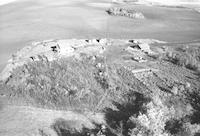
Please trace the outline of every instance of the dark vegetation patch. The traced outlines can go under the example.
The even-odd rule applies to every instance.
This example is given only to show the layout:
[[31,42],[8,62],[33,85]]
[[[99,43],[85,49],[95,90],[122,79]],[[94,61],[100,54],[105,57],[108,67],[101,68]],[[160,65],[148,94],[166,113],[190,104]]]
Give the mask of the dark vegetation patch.
[[195,133],[195,135],[193,136],[200,136],[200,133]]
[[82,128],[82,130],[77,130],[70,127],[76,125],[76,123],[75,122],[67,121],[63,119],[57,119],[53,125],[52,123],[52,128],[55,130],[58,135],[59,136],[68,136],[66,135],[75,136],[81,136],[92,135],[97,136],[102,130],[103,132],[102,133],[107,136],[130,136],[129,131],[134,128],[136,127],[136,123],[135,123],[129,119],[132,117],[136,117],[141,113],[146,113],[145,105],[150,101],[150,98],[146,97],[142,94],[137,92],[132,92],[130,91],[126,98],[127,98],[126,101],[125,101],[121,103],[113,102],[115,107],[117,107],[114,109],[110,108],[106,108],[102,111],[105,113],[106,122],[105,126],[106,126],[105,130],[103,131],[101,127],[101,124],[94,124],[95,127],[93,129],[89,129],[85,127]]
[[114,106],[115,106],[117,110],[114,110],[110,108],[107,108],[104,110],[105,114],[106,121],[108,125],[111,132],[117,135],[121,135],[124,136],[128,135],[129,130],[135,128],[136,126],[136,124],[134,122],[130,121],[130,117],[135,116],[133,117],[137,117],[139,114],[140,113],[146,113],[146,109],[145,106],[150,100],[150,98],[146,97],[142,94],[137,92],[132,92],[130,89],[130,92],[124,96],[126,99],[123,103],[119,104],[121,103],[114,102]]
[[187,94],[187,97],[190,103],[194,110],[193,114],[190,116],[191,124],[200,124],[200,90],[196,91],[194,91]]
[[123,16],[136,19],[144,19],[145,18],[143,14],[142,13],[130,8],[115,7],[111,8],[110,8],[107,10],[106,11],[109,15],[116,16]]
[[180,65],[178,66],[183,66],[189,69],[197,71],[200,71],[200,47],[191,47],[189,48],[185,47],[181,46],[183,47],[177,47],[175,51],[171,52],[170,51],[167,55],[168,60],[175,64]]
[[165,129],[167,131],[171,134],[173,134],[171,135],[177,134],[183,130],[183,122],[180,120],[172,119],[174,120],[170,120],[166,122]]

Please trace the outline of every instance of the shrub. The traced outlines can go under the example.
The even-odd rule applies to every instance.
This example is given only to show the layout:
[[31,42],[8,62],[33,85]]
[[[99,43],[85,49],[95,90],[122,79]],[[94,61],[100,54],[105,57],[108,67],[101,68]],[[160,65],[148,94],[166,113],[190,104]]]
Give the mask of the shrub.
[[169,52],[167,53],[167,57],[169,61],[174,62],[172,63],[176,64],[180,66],[183,66],[189,69],[193,70],[197,71],[195,70],[200,70],[200,48],[194,47],[189,47],[191,48],[182,49],[178,48],[177,51]]
[[166,122],[165,130],[169,132],[171,132],[169,133],[173,135],[178,133],[181,131],[182,131],[183,127],[183,122],[180,121],[182,120],[178,120],[172,119],[174,120],[170,120]]
[[189,93],[187,93],[187,98],[189,101],[194,110],[193,114],[190,116],[191,122],[191,124],[200,124],[200,96],[199,89],[198,91],[194,91]]
[[39,136],[52,136],[48,134],[44,132],[45,131],[41,129],[37,130],[39,131]]
[[71,58],[49,62],[45,61],[36,61],[17,68],[13,71],[12,76],[5,85],[11,88],[11,94],[14,96],[20,97],[33,104],[39,106],[45,106],[53,108],[82,109],[95,109],[95,108],[99,101],[104,95],[108,85],[103,84],[108,84],[104,78],[97,80],[94,75],[99,71],[92,62],[78,60]]
[[195,135],[193,136],[200,136],[200,133],[195,133]]
[[136,127],[136,124],[130,120],[130,117],[134,116],[138,117],[139,113],[145,113],[146,111],[145,107],[146,103],[150,101],[150,99],[142,94],[137,92],[132,92],[132,90],[130,90],[130,91],[125,97],[127,98],[124,102],[120,103],[114,102],[114,106],[115,105],[117,110],[114,110],[110,108],[104,109],[106,121],[108,125],[111,132],[118,136],[124,136],[128,135],[130,129],[132,129]]
[[144,19],[144,15],[142,13],[138,12],[135,10],[126,8],[122,8],[114,7],[115,8],[110,8],[107,10],[106,11],[109,15],[120,16],[125,16],[131,18],[140,19]]

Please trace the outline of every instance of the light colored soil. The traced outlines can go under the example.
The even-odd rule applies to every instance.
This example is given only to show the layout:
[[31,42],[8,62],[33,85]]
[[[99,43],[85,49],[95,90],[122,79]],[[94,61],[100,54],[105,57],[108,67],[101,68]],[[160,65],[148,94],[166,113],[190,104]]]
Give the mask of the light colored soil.
[[92,128],[94,127],[92,123],[92,122],[95,117],[95,122],[102,122],[103,120],[103,115],[99,114],[95,114],[93,115],[89,113],[87,113],[88,116],[81,114],[69,111],[64,111],[50,110],[25,106],[7,106],[0,110],[0,135],[3,136],[25,136],[30,135],[39,136],[39,130],[43,130],[46,134],[51,134],[51,136],[56,136],[56,135],[55,131],[51,128],[51,125],[56,121],[54,120],[61,118],[66,120],[64,121],[72,121],[72,119],[75,123],[73,127],[77,129],[81,129],[82,125],[88,128]]
[[87,5],[92,7],[103,8],[108,8],[112,6],[112,3],[88,3]]
[[157,0],[140,0],[136,3],[146,4],[161,5],[177,6],[183,6],[183,5],[187,7],[187,6],[194,5],[198,6],[200,5],[200,1],[198,0],[161,0],[163,1]]
[[8,4],[17,0],[0,0],[0,5],[3,5]]

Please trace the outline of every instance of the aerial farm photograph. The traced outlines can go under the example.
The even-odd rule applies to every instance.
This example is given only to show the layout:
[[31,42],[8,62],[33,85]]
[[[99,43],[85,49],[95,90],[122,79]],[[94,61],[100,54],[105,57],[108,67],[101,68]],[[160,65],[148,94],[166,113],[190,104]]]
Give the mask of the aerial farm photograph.
[[200,136],[200,0],[0,0],[0,136]]

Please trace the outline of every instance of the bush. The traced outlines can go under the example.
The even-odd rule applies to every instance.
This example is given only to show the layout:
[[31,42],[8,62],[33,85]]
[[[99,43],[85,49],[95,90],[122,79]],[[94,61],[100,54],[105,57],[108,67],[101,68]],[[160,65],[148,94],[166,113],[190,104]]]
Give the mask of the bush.
[[197,133],[193,136],[200,136],[200,133]]
[[45,106],[53,108],[79,109],[95,109],[99,102],[102,97],[104,96],[105,92],[109,85],[107,85],[106,77],[102,77],[97,80],[94,75],[98,75],[98,70],[95,65],[97,62],[93,63],[88,60],[78,60],[71,58],[49,62],[47,61],[36,61],[17,68],[13,72],[11,77],[6,84],[6,86],[10,87],[12,96],[23,98],[27,101],[37,106]]
[[199,92],[200,90],[196,91],[194,91],[192,92],[187,94],[187,97],[190,103],[194,110],[193,114],[190,116],[191,122],[191,124],[200,124],[200,94]]
[[165,130],[169,132],[171,132],[169,133],[173,135],[178,133],[181,131],[182,131],[183,127],[183,122],[182,122],[179,120],[170,120],[166,122]]
[[110,8],[107,10],[106,11],[109,15],[120,16],[125,16],[131,18],[140,19],[144,19],[144,15],[142,13],[138,12],[135,10],[126,8],[122,8],[114,7],[115,8]]
[[132,92],[132,90],[130,90],[126,97],[127,98],[124,102],[120,103],[114,102],[114,106],[115,105],[117,110],[114,110],[110,108],[104,109],[106,121],[108,125],[111,132],[116,135],[119,136],[119,135],[124,136],[128,135],[130,129],[132,129],[136,127],[136,126],[135,122],[133,122],[129,119],[133,116],[137,116],[136,117],[141,113],[146,113],[145,105],[150,101],[150,99],[142,94],[137,92]]
[[197,71],[195,70],[200,70],[200,48],[194,47],[190,47],[192,48],[180,49],[178,47],[177,51],[172,52],[168,52],[167,56],[168,60],[180,66],[183,66],[189,69],[193,70]]

